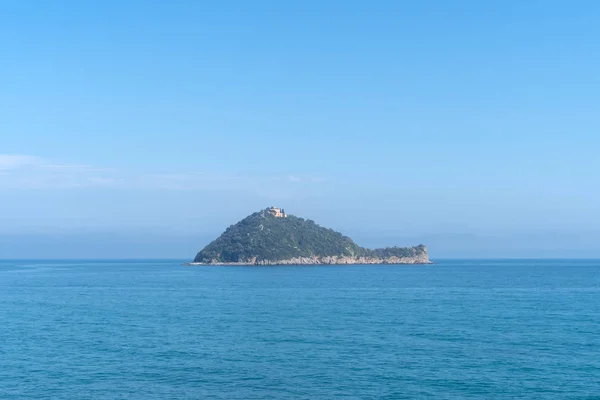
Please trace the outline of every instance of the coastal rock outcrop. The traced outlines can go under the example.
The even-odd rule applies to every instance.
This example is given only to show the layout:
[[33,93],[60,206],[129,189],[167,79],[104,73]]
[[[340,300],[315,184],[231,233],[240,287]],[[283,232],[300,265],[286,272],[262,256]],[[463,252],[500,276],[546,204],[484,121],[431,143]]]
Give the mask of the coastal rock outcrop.
[[254,213],[228,228],[221,236],[209,244],[197,254],[192,265],[276,265],[357,264],[430,264],[426,246],[422,245],[410,247],[394,247],[375,249],[369,249],[358,246],[352,239],[333,230],[321,227],[312,221],[286,214],[282,209],[271,207],[264,210]]

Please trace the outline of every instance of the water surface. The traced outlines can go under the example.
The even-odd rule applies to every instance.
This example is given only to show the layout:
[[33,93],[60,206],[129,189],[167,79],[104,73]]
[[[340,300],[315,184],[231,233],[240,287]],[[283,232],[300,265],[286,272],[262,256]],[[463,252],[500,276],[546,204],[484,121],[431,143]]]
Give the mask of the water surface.
[[588,260],[533,261],[529,260],[442,261],[430,266],[182,267],[179,261],[0,261],[0,399],[440,399],[600,399],[600,261]]

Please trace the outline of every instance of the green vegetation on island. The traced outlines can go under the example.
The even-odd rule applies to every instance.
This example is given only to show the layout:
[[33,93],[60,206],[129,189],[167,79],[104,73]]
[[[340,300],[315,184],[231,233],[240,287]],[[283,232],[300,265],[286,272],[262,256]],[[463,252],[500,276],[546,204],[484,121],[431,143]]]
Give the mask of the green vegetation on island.
[[195,258],[194,263],[275,263],[286,260],[305,258],[313,259],[327,257],[335,257],[349,259],[367,258],[384,260],[393,257],[405,259],[417,258],[417,262],[428,262],[426,247],[422,245],[411,247],[394,247],[378,249],[367,249],[359,246],[351,239],[334,230],[321,227],[313,221],[285,214],[284,210],[272,207],[252,214],[226,229],[223,234],[200,251]]

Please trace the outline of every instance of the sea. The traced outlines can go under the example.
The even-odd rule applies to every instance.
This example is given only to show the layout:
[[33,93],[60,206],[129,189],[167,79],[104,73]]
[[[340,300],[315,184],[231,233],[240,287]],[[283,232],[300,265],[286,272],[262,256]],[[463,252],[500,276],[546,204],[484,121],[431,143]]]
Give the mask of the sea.
[[437,260],[435,265],[373,266],[183,267],[183,260],[60,260],[0,261],[0,399],[399,399],[600,399],[600,260]]

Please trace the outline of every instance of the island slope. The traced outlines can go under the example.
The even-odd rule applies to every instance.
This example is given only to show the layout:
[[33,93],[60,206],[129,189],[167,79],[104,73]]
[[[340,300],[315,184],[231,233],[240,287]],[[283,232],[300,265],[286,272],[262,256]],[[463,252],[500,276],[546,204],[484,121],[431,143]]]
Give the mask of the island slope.
[[280,265],[303,264],[430,264],[427,249],[424,245],[409,247],[395,247],[376,249],[369,249],[358,246],[353,240],[336,231],[319,226],[313,221],[286,214],[282,209],[271,207],[252,214],[230,227],[219,237],[208,245],[197,254],[192,265]]

